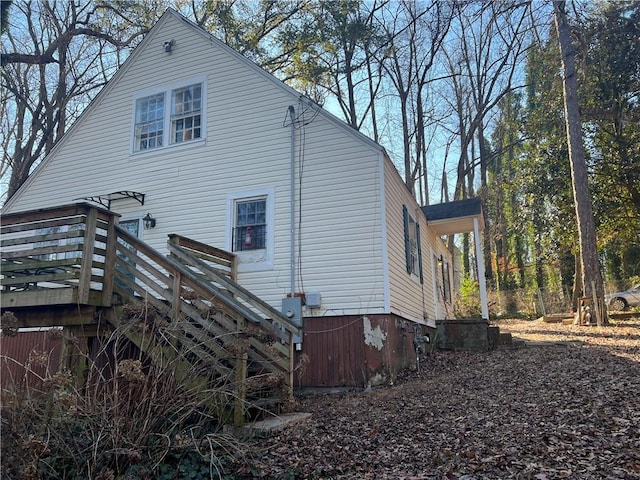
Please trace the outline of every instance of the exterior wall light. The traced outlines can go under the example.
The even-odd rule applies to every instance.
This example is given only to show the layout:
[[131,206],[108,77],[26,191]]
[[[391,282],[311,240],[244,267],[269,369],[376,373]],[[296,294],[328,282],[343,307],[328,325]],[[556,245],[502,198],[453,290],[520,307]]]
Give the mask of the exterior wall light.
[[165,41],[163,45],[164,47],[164,51],[167,53],[171,53],[172,49],[172,47],[174,44],[174,40],[169,40],[171,41]]
[[145,229],[148,229],[155,228],[156,224],[156,218],[152,217],[150,213],[148,213],[141,219],[143,220]]

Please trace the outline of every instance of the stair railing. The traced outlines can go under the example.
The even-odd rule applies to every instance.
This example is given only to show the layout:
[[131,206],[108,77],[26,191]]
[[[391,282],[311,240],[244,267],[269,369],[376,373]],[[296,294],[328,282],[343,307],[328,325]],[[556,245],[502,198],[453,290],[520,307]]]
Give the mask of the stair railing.
[[173,322],[180,334],[177,340],[181,347],[205,360],[218,360],[211,363],[218,375],[228,378],[232,371],[238,386],[236,413],[236,423],[241,423],[240,414],[246,393],[247,361],[267,373],[282,377],[289,398],[293,393],[293,354],[292,335],[299,331],[285,316],[230,279],[234,274],[233,254],[173,234],[169,240],[170,256],[166,257],[123,229],[116,226],[117,243],[115,291],[130,301],[146,301]]

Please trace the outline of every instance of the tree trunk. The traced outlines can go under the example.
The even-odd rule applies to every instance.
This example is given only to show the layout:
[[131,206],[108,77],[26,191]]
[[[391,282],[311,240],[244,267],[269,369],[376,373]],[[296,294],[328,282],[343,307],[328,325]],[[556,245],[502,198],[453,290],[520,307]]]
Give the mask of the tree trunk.
[[[572,183],[579,237],[582,266],[582,275],[583,285],[585,289],[594,282],[597,299],[593,299],[594,303],[602,301],[604,297],[603,282],[597,254],[595,224],[593,215],[582,140],[581,123],[577,94],[577,80],[575,70],[574,50],[571,42],[569,28],[565,11],[566,1],[553,0],[555,23],[559,41],[563,73],[563,83],[565,119],[569,149],[569,158],[571,166]],[[595,309],[601,314],[596,317],[598,326],[608,323],[605,309]]]
[[575,255],[575,268],[574,285],[572,293],[572,307],[574,312],[578,312],[579,306],[579,298],[581,295],[581,293],[584,289],[582,281],[582,277],[581,273],[582,269],[581,264],[581,256],[579,251]]

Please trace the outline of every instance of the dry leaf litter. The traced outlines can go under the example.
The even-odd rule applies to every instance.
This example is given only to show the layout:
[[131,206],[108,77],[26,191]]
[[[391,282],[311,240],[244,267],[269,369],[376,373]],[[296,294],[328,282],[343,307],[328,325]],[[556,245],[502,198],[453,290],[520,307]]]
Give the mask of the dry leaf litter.
[[301,398],[298,410],[312,413],[310,418],[269,436],[252,440],[253,454],[246,464],[238,465],[239,478],[294,479],[394,479],[403,480],[452,479],[640,479],[640,319],[614,322],[607,327],[565,325],[540,321],[505,320],[494,323],[502,330],[528,342],[524,348],[479,353],[461,352],[439,352],[423,357],[420,371],[406,372],[391,385],[365,390],[309,395]]

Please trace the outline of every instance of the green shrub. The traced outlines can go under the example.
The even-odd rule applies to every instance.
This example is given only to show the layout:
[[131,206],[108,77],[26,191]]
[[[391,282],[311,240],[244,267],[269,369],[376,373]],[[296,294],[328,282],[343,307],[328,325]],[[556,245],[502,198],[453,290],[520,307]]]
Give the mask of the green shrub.
[[469,275],[465,275],[461,281],[460,289],[454,300],[454,312],[457,318],[464,318],[481,317],[481,307],[479,289],[478,283]]

